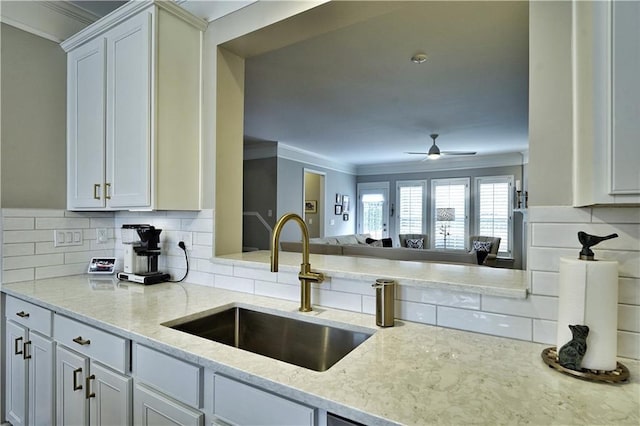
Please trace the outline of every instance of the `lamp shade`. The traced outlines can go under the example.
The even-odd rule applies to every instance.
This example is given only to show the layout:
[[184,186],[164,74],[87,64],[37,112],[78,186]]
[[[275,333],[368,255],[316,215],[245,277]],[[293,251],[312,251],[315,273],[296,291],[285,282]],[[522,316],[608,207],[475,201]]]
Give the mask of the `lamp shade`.
[[455,208],[437,208],[436,211],[436,217],[437,221],[454,221],[455,219]]

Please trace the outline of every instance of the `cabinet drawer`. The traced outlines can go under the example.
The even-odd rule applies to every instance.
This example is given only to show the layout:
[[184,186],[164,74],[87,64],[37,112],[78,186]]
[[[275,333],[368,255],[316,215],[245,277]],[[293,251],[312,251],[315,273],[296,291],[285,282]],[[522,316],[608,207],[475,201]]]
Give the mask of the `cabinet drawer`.
[[224,421],[238,425],[271,425],[275,426],[294,425],[314,425],[315,409],[243,383],[215,374],[214,379],[214,415]]
[[134,357],[133,374],[140,381],[146,383],[177,400],[193,407],[199,407],[201,398],[201,367],[189,363],[141,345],[136,344],[134,350]]
[[54,339],[58,342],[80,353],[109,366],[122,373],[127,372],[130,349],[129,340],[106,332],[89,325],[76,321],[58,314],[54,314]]
[[6,300],[6,310],[5,315],[7,318],[38,332],[48,337],[52,337],[52,321],[53,313],[47,309],[38,306],[14,297],[7,295]]

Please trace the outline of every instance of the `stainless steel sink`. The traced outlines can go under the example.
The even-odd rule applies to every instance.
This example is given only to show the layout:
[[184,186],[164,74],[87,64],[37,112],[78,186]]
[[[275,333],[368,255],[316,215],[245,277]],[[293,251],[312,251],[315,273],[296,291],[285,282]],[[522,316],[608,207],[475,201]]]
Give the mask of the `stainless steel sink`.
[[370,337],[372,333],[357,331],[256,311],[241,307],[233,307],[200,318],[183,322],[178,320],[163,324],[171,328],[214,341],[316,371],[325,371]]

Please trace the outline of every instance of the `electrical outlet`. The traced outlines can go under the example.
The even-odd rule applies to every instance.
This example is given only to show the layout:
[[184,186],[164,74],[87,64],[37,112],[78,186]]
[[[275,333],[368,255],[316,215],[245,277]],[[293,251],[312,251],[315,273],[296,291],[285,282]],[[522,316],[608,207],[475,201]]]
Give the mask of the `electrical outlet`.
[[96,231],[96,239],[98,244],[104,244],[108,242],[108,232],[107,228],[97,228]]
[[54,247],[79,246],[83,245],[83,232],[80,228],[75,230],[54,230]]

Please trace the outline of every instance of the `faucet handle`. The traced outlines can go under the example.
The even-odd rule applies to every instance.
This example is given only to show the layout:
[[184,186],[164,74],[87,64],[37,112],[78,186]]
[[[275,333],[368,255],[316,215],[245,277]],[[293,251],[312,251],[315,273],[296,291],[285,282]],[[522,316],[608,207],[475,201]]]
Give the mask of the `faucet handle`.
[[299,273],[298,278],[301,280],[305,280],[314,282],[321,283],[323,282],[325,278],[323,273],[319,272],[308,271],[304,273]]

